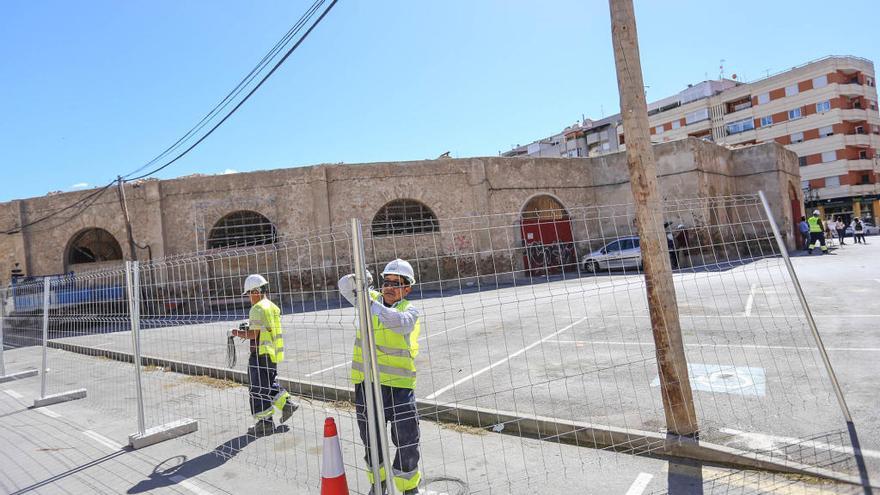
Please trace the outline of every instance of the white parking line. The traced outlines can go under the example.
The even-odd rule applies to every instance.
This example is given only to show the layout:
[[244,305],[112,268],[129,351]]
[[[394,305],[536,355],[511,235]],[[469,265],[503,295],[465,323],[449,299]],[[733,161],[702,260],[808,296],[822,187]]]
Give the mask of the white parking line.
[[653,477],[652,474],[641,472],[636,478],[631,485],[627,491],[625,495],[641,495],[644,491],[650,482]]
[[438,390],[426,397],[427,400],[432,400],[438,396],[467,381],[469,381],[482,374],[539,345],[555,337],[587,319],[589,317],[583,317],[575,322],[549,335],[510,355],[459,380]]
[[11,397],[17,399],[22,399],[25,397],[24,396],[14,390],[8,389],[9,390],[4,390],[5,393]]
[[323,373],[340,367],[345,365],[349,365],[351,364],[351,360],[349,358],[349,360],[327,368],[307,374],[304,376],[309,377]]
[[39,407],[34,409],[35,411],[40,413],[48,417],[53,418],[60,418],[62,415],[46,407]]
[[750,288],[749,294],[745,306],[744,316],[751,316],[752,309],[754,301],[755,294],[758,284],[752,284]]
[[[687,347],[698,347],[760,349],[789,350],[804,350],[809,351],[816,350],[816,347],[798,346],[783,346],[761,345],[738,344],[734,345],[724,344],[695,344],[683,344]],[[602,341],[570,340],[555,340],[552,342],[563,344],[582,344],[605,345],[632,346],[644,346],[653,347],[653,342],[636,342]],[[875,348],[865,347],[861,348],[849,347],[826,347],[826,351],[857,352],[880,352],[880,348]]]
[[[719,428],[720,432],[736,436],[742,437],[749,442],[766,446],[778,443],[799,446],[850,454],[854,454],[854,450],[850,447],[840,446],[814,441],[805,441],[801,439],[786,437],[782,437],[758,433],[744,432],[737,430],[725,428]],[[880,459],[880,451],[861,449],[862,456]]]
[[197,495],[213,495],[212,493],[199,487],[182,476],[178,475],[174,475],[169,478],[178,485],[183,487]]
[[98,433],[91,430],[84,430],[82,433],[97,442],[115,451],[122,450],[123,446],[104,436]]
[[472,325],[485,319],[485,315],[475,320],[456,326],[435,334],[429,334],[431,335],[425,334],[419,337],[419,341],[424,340],[429,337],[436,337],[454,330]]

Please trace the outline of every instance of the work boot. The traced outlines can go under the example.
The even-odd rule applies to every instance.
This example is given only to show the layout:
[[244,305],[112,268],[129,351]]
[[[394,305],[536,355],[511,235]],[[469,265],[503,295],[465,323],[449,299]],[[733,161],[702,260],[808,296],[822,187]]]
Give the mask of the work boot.
[[287,421],[300,406],[289,399],[288,400],[282,409],[282,414],[279,422],[283,423]]
[[403,492],[403,495],[419,495],[420,492],[418,488],[414,488],[414,489],[407,490]]
[[248,433],[257,437],[267,436],[273,433],[275,428],[274,423],[271,419],[266,420],[261,420],[256,423],[254,427],[249,428]]
[[[379,492],[383,495],[387,495],[386,486],[386,482],[382,480],[381,485],[381,492]],[[372,484],[370,490],[368,493],[370,495],[374,495],[375,491],[375,484]]]

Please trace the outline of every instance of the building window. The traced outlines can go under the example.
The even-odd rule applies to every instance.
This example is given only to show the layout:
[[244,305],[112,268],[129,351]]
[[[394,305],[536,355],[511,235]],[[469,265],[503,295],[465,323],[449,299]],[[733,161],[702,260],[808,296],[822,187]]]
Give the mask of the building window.
[[866,85],[873,87],[875,86],[875,82],[874,78],[867,76],[865,77]]
[[800,108],[796,108],[788,111],[788,116],[789,120],[793,120],[801,118],[802,114],[802,112]]
[[819,128],[819,136],[824,138],[833,135],[833,126],[826,126]]
[[868,158],[868,155],[867,150],[860,150],[859,153],[859,159],[861,159],[863,160]]
[[211,229],[208,240],[208,249],[263,245],[270,244],[276,242],[277,234],[275,226],[265,217],[257,212],[249,211],[237,211],[222,217]]
[[797,132],[799,133],[794,133],[790,135],[790,138],[791,144],[795,144],[800,143],[804,141],[804,136],[803,132]]
[[817,77],[812,80],[814,90],[815,89],[821,88],[827,86],[828,82],[827,75],[824,75]]
[[761,127],[765,127],[769,126],[773,124],[773,120],[772,116],[763,116],[765,117],[761,117],[760,122]]
[[754,123],[753,119],[749,118],[734,122],[727,125],[727,130],[728,134],[735,134],[743,132],[754,129]]
[[709,112],[708,108],[705,108],[686,114],[685,119],[687,125],[689,125],[700,121],[709,119]]
[[826,188],[835,187],[839,187],[840,183],[839,176],[834,176],[832,177],[826,177],[825,180],[825,186]]
[[429,233],[439,231],[438,221],[432,210],[422,203],[414,200],[406,199],[398,199],[388,203],[379,210],[372,221],[372,233],[374,237],[394,235],[404,235]]
[[821,159],[822,163],[832,162],[833,161],[837,160],[837,152],[834,150],[830,151],[826,151],[821,154]]
[[663,125],[660,125],[655,127],[655,134],[661,134],[664,132],[664,128]]
[[770,100],[769,93],[762,93],[764,94],[759,94],[757,98],[758,104],[766,104],[770,102]]
[[870,178],[869,174],[861,174],[860,176],[860,180],[859,184],[862,185],[869,184],[870,182]]
[[876,125],[872,125],[872,133],[876,134],[880,134],[880,126]]
[[801,157],[798,157],[799,166],[802,167],[807,166],[807,157],[803,156],[799,156]]
[[809,180],[802,180],[801,182],[802,190],[806,191],[806,190],[810,189]]
[[788,86],[785,89],[785,97],[797,95],[799,92],[797,84],[792,85]]
[[90,228],[77,233],[68,244],[66,260],[68,266],[76,264],[114,261],[123,259],[122,249],[120,245],[112,234],[105,230],[100,228]]
[[675,120],[677,121],[673,121],[671,126],[673,130],[674,129],[679,129],[681,126],[681,124],[679,120]]
[[827,100],[816,103],[816,112],[819,113],[826,112],[830,110],[831,109],[831,105],[829,100]]
[[855,129],[855,134],[865,134],[865,130],[863,126],[856,126]]
[[869,101],[869,106],[871,110],[877,110],[877,103],[874,101]]

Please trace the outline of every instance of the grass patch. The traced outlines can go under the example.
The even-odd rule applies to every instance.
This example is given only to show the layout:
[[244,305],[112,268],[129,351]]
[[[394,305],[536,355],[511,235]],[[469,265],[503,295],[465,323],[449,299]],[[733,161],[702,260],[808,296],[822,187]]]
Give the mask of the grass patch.
[[231,380],[218,379],[202,375],[198,376],[187,376],[182,380],[188,382],[195,383],[213,388],[222,389],[226,389],[244,386]]
[[477,427],[465,425],[450,423],[444,423],[442,422],[438,424],[440,428],[454,431],[460,433],[476,435],[485,435],[488,433],[485,429]]

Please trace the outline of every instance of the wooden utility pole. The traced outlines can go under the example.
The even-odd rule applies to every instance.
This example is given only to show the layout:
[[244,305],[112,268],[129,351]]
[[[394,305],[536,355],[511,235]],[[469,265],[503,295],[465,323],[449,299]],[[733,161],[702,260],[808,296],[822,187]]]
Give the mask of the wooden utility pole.
[[696,435],[698,428],[682,338],[675,292],[662,215],[662,207],[657,188],[656,164],[650,140],[649,125],[632,0],[609,0],[612,26],[612,36],[628,165],[644,269],[649,310],[655,344],[663,402],[668,432],[681,435]]
[[137,258],[136,244],[133,235],[124,189],[124,179],[120,176],[118,177],[117,192],[125,223],[130,253],[130,259],[136,262]]

